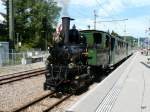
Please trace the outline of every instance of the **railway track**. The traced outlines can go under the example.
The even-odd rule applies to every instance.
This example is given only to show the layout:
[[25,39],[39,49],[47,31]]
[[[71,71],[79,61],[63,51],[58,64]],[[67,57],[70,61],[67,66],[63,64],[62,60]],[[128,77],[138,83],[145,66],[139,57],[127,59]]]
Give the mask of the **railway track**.
[[0,85],[7,84],[8,83],[17,81],[32,77],[44,74],[45,72],[46,74],[46,69],[44,68],[38,68],[40,69],[36,69],[22,72],[15,73],[2,76],[0,76]]
[[[45,108],[40,111],[45,112],[47,112],[51,110],[55,107],[62,103],[64,101],[71,97],[73,95],[68,95],[64,96],[61,98],[60,99],[56,98],[52,97],[56,94],[55,92],[50,92],[52,93],[48,93],[38,98],[37,98],[34,100],[18,108],[13,110],[13,112],[28,111],[29,108],[29,111],[33,111],[32,108],[34,109],[37,107],[38,108],[41,104],[43,107],[43,104]],[[49,104],[51,105],[40,103],[43,102],[45,101],[43,100],[49,100],[49,101],[50,103],[52,99],[53,98],[53,101],[55,98],[56,101],[51,104],[51,103]],[[37,110],[33,110],[35,111]]]

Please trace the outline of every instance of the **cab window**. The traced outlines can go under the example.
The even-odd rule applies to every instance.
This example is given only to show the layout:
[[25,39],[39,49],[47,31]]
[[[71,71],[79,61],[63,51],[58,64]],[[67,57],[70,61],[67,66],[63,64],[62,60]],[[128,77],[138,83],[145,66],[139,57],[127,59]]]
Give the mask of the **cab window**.
[[94,33],[93,36],[94,40],[94,44],[101,44],[102,40],[102,34],[100,33]]

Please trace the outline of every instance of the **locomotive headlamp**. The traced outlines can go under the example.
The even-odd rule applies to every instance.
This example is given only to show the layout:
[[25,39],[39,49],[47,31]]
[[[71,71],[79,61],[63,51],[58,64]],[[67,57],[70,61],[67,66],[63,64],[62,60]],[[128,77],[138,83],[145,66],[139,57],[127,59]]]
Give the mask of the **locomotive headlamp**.
[[75,67],[75,64],[73,63],[69,63],[68,66],[69,69],[71,69]]
[[76,80],[79,79],[79,76],[76,76],[75,78]]
[[72,63],[73,59],[73,58],[71,58],[70,60]]

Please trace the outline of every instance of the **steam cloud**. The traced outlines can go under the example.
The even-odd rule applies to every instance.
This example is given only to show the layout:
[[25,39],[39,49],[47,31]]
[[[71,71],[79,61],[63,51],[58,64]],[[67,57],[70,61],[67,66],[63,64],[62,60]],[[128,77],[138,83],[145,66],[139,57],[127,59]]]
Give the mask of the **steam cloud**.
[[70,0],[58,0],[58,2],[62,7],[62,16],[69,16],[68,9],[70,2]]

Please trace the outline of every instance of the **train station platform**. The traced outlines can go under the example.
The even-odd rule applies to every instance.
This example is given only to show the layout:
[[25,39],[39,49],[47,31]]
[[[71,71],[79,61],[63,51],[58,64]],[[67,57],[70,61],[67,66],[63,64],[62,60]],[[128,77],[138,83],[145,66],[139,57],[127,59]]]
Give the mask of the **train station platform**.
[[137,52],[133,55],[115,70],[106,78],[94,88],[90,91],[70,108],[65,112],[150,112],[150,62],[148,62],[148,56],[145,56],[138,52]]

